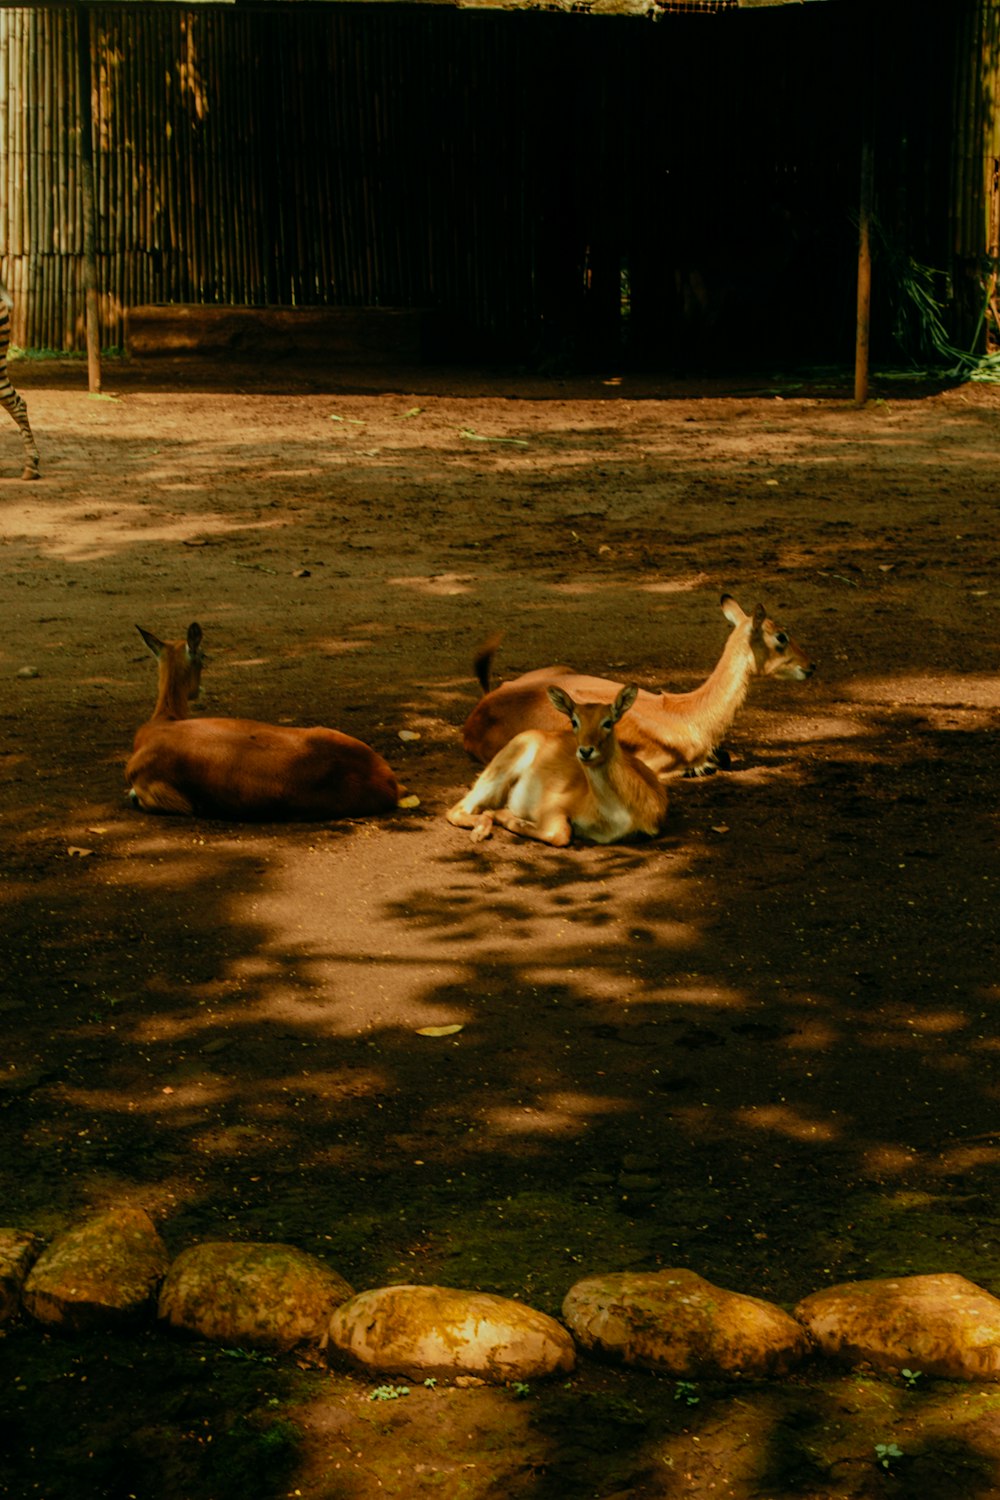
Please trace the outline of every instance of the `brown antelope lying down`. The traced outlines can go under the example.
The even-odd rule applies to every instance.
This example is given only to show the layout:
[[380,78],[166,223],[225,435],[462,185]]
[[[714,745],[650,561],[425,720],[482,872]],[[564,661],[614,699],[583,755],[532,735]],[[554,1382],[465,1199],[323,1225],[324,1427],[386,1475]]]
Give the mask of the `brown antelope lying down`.
[[635,700],[638,690],[632,683],[622,688],[612,703],[579,703],[555,685],[546,690],[555,711],[570,718],[574,733],[529,729],[515,736],[494,757],[468,793],[445,815],[454,825],[472,829],[472,841],[487,839],[495,822],[512,832],[558,846],[568,845],[574,833],[602,845],[640,834],[653,837],[663,831],[667,812],[667,791],[650,770],[620,745],[614,726]]
[[[661,777],[677,770],[699,775],[712,768],[713,754],[736,717],[755,675],[805,680],[815,668],[788,634],[771,620],[760,603],[748,616],[730,595],[722,595],[721,606],[733,629],[715,669],[700,686],[686,693],[655,693],[641,690],[619,734],[620,743]],[[554,683],[577,697],[611,699],[621,686],[613,681],[580,675],[563,665],[536,669],[490,691],[489,672],[497,638],[492,639],[477,657],[476,669],[484,694],[464,725],[464,747],[474,758],[487,762],[515,735],[527,729],[552,730],[558,726],[558,715],[550,700],[549,689]]]
[[233,718],[188,718],[188,703],[198,695],[203,664],[201,626],[191,624],[185,640],[168,643],[137,627],[159,664],[158,695],[151,719],[138,730],[125,774],[133,804],[149,812],[204,815],[237,820],[323,820],[364,816],[390,811],[398,805],[399,789],[395,776],[383,758],[361,741],[327,728],[295,728]]

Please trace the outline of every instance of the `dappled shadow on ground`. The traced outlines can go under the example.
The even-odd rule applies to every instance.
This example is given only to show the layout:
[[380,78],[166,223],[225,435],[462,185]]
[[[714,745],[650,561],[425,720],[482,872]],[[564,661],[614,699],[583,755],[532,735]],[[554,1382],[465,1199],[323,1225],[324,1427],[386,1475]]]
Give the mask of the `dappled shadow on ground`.
[[[997,879],[995,638],[989,614],[995,412],[974,404],[919,419],[763,407],[609,418],[586,405],[534,425],[510,405],[408,414],[358,405],[228,411],[139,405],[97,406],[50,430],[50,478],[0,496],[15,611],[1,660],[13,694],[0,709],[0,797],[9,837],[0,900],[7,968],[0,1129],[6,1221],[49,1235],[87,1209],[128,1200],[149,1208],[173,1252],[200,1238],[284,1239],[322,1256],[359,1287],[406,1279],[485,1287],[556,1312],[571,1282],[590,1271],[686,1265],[729,1287],[786,1303],[847,1277],[948,1270],[1000,1287],[994,1231]],[[52,1495],[245,1493],[350,1496],[406,1489],[415,1450],[451,1494],[523,1496],[768,1494],[989,1496],[988,1462],[1000,1449],[993,1398],[978,1391],[822,1374],[784,1388],[717,1389],[585,1367],[570,1383],[529,1393],[414,1390],[375,1404],[365,1382],[151,1340],[74,1347],[18,1328],[0,1348],[21,1373],[0,1411],[20,1466]],[[469,658],[488,627],[506,626],[502,671],[560,658],[680,688],[706,673],[725,638],[717,596],[763,597],[821,664],[809,685],[757,684],[732,738],[733,772],[674,785],[669,835],[654,845],[554,850],[500,836],[478,847],[439,815],[475,772],[459,751],[459,726],[473,700]],[[337,724],[383,750],[421,804],[397,818],[333,827],[256,827],[142,817],[120,802],[121,762],[153,695],[152,665],[132,626],[179,634],[194,617],[206,626],[211,711]],[[63,1481],[37,1458],[52,1390],[68,1401]],[[141,1394],[145,1420],[129,1443],[114,1398],[122,1382]],[[517,442],[495,448],[460,435],[464,427]],[[875,1452],[893,1442],[903,1451],[888,1470]]]
[[[640,1237],[675,1223],[675,1195],[727,1199],[729,1222],[720,1267],[761,1265],[759,1289],[787,1298],[809,1291],[773,1223],[761,1249],[753,1237],[772,1200],[786,1200],[790,1234],[801,1239],[803,1206],[787,1177],[817,1178],[820,1225],[864,1179],[940,1193],[956,1173],[968,1186],[968,1134],[976,1179],[992,1170],[993,1145],[969,1125],[989,1117],[995,959],[996,805],[990,782],[991,733],[983,729],[920,730],[918,755],[899,756],[906,720],[895,714],[893,762],[874,722],[862,745],[824,746],[823,760],[795,766],[780,745],[756,753],[733,776],[677,787],[674,804],[686,830],[653,847],[552,851],[497,841],[481,850],[416,814],[394,825],[283,832],[140,820],[117,851],[112,832],[94,832],[99,853],[28,841],[7,869],[9,1013],[15,1031],[4,1084],[8,1123],[20,1116],[37,1161],[20,1193],[52,1195],[48,1169],[72,1177],[83,1200],[102,1179],[117,1193],[117,1169],[164,1189],[173,1169],[181,1214],[201,1213],[221,1182],[265,1228],[276,1171],[287,1171],[307,1192],[339,1166],[348,1194],[359,1169],[394,1203],[404,1191],[418,1220],[456,1171],[520,1184],[616,1166],[629,1153],[655,1156],[660,1183]],[[459,1023],[455,1037],[425,1039],[421,1027]],[[960,843],[948,809],[965,808]],[[614,1185],[594,1205],[618,1208]]]
[[[788,1303],[832,1279],[933,1270],[958,1271],[987,1284],[996,1276],[987,1231],[1000,1143],[983,1125],[992,1118],[997,870],[991,731],[981,723],[929,729],[924,716],[864,710],[864,735],[794,747],[774,735],[744,753],[734,774],[675,787],[676,829],[658,846],[554,851],[499,838],[479,848],[422,811],[400,822],[329,829],[248,829],[137,819],[97,836],[101,853],[69,860],[27,841],[8,872],[12,1045],[3,1087],[5,1149],[30,1166],[7,1194],[14,1220],[50,1231],[76,1211],[125,1198],[151,1207],[173,1249],[207,1237],[288,1239],[325,1257],[359,1286],[401,1279],[487,1286],[555,1312],[571,1281],[591,1270],[687,1264],[725,1285]],[[942,1495],[990,1495],[973,1438],[993,1407],[969,1414],[970,1440],[914,1423],[916,1400],[885,1383],[846,1380],[819,1399],[813,1386],[730,1396],[705,1386],[677,1396],[673,1382],[607,1384],[484,1401],[482,1436],[523,1427],[509,1495],[585,1495],[596,1471],[640,1494],[661,1494],[664,1470],[817,1494],[879,1494],[875,1443],[895,1442],[905,1457],[893,1472]],[[443,1414],[426,1393],[402,1414],[379,1415],[383,1460]],[[296,1464],[276,1435],[275,1487],[278,1495]],[[217,1396],[186,1398],[206,1422]],[[734,1411],[757,1440],[735,1446]],[[423,1037],[422,1028],[456,1024],[460,1033]],[[319,1407],[300,1426],[323,1425]]]

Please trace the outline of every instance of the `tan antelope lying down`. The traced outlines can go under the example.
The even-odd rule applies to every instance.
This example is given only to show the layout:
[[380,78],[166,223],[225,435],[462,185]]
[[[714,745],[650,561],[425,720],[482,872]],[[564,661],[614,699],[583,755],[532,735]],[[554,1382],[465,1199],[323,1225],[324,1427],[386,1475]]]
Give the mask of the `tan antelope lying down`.
[[137,731],[125,775],[132,803],[145,811],[206,816],[240,820],[325,820],[365,816],[390,811],[398,805],[399,789],[394,774],[382,757],[361,741],[328,728],[295,728],[236,718],[188,718],[188,702],[198,696],[203,663],[201,627],[194,622],[183,640],[166,644],[141,627],[136,627],[159,663],[158,695],[151,719]]
[[638,689],[632,684],[622,687],[612,703],[579,703],[555,685],[546,690],[555,711],[570,718],[573,732],[529,729],[515,736],[495,755],[469,792],[445,815],[454,825],[472,829],[472,841],[487,839],[495,822],[510,831],[557,846],[569,845],[573,833],[603,845],[639,835],[655,836],[664,830],[667,811],[667,791],[651,771],[621,746],[614,727],[635,700]]
[[[712,757],[745,700],[754,675],[806,680],[815,668],[788,634],[770,619],[761,604],[748,616],[731,596],[723,594],[720,605],[733,628],[714,671],[700,686],[686,693],[657,693],[641,690],[618,735],[622,747],[636,755],[660,777],[679,770],[698,775],[712,768]],[[494,756],[513,736],[528,729],[553,730],[558,726],[558,715],[547,690],[554,684],[578,698],[610,700],[622,685],[614,681],[577,674],[566,665],[539,668],[490,690],[489,673],[496,642],[495,637],[477,657],[476,669],[484,694],[464,725],[463,738],[466,752],[484,762]]]

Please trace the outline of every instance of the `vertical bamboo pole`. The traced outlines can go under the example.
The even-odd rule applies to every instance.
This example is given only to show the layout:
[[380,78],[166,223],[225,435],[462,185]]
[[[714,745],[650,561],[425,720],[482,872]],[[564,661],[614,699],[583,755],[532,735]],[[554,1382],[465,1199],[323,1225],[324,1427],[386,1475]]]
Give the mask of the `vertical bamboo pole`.
[[[67,251],[65,234],[67,218],[65,192],[67,178],[65,154],[68,131],[66,127],[64,82],[62,63],[62,43],[63,19],[58,12],[53,12],[51,20],[48,44],[52,51],[54,101],[53,105],[54,123],[54,159],[53,170],[54,178],[52,190],[56,203],[56,239],[54,249],[60,262]],[[60,331],[64,319],[60,311]],[[61,343],[55,347],[66,347]]]
[[[41,199],[34,210],[36,220],[33,249],[39,258],[46,256],[51,249],[54,239],[53,166],[49,150],[52,139],[50,108],[49,72],[50,54],[45,13],[33,17],[35,24],[32,50],[34,58],[33,96],[35,103],[33,137],[32,168],[34,184],[33,200]],[[47,289],[44,299],[48,302]],[[45,347],[53,347],[47,342]]]
[[77,13],[77,53],[79,84],[80,128],[80,149],[83,225],[83,274],[88,365],[88,389],[93,394],[101,391],[100,328],[97,283],[93,142],[93,109],[91,85],[91,17],[89,5],[82,5]]
[[252,299],[248,294],[248,217],[246,199],[246,151],[242,148],[237,123],[241,104],[245,109],[247,118],[256,124],[255,113],[256,97],[247,98],[247,81],[249,73],[245,60],[247,19],[240,15],[234,30],[233,66],[227,77],[227,91],[230,96],[230,106],[227,112],[228,128],[235,148],[230,157],[232,176],[232,211],[234,215],[234,241],[238,262],[234,269],[234,300],[239,303],[249,303]]
[[24,151],[26,244],[30,294],[30,314],[33,325],[38,331],[36,346],[47,347],[47,332],[45,328],[45,287],[41,272],[41,256],[45,223],[44,217],[46,207],[42,185],[44,179],[39,152],[44,130],[40,94],[42,70],[40,66],[36,15],[32,11],[27,18],[25,78],[26,82]]
[[153,300],[149,295],[149,280],[157,257],[158,241],[156,210],[161,184],[157,171],[157,162],[154,141],[153,119],[162,124],[163,115],[158,88],[153,86],[154,71],[150,64],[150,38],[145,16],[137,24],[136,42],[140,52],[141,64],[138,85],[142,127],[142,158],[138,176],[141,184],[142,198],[141,238],[144,266],[142,288],[136,291],[143,301]]
[[12,172],[9,205],[11,228],[11,251],[19,256],[23,256],[25,249],[25,238],[23,225],[23,200],[22,185],[25,173],[24,149],[24,122],[25,104],[28,94],[24,75],[25,59],[28,49],[25,36],[26,17],[20,10],[15,16],[15,31],[16,43],[13,61],[16,75],[12,80],[13,96],[15,107],[13,117],[13,135],[10,152]]
[[[8,65],[10,41],[10,12],[0,12],[0,99],[8,101],[7,106],[0,114],[0,191],[3,195],[2,201],[9,206],[10,200],[9,180],[10,164],[10,94],[8,76]],[[0,226],[0,252],[6,258],[10,248],[10,239],[6,221]],[[6,265],[3,264],[4,283],[6,286]]]
[[861,178],[859,212],[859,232],[854,397],[856,406],[862,405],[868,400],[870,339],[871,267],[871,249],[870,240],[874,171],[874,153],[872,141],[866,132],[861,151]]
[[983,157],[983,194],[985,217],[985,300],[988,311],[984,321],[982,350],[988,354],[996,351],[1000,329],[1000,312],[997,305],[997,294],[1000,253],[1000,0],[986,0],[984,8],[984,31],[981,54],[981,86],[984,102],[984,113],[982,151]]

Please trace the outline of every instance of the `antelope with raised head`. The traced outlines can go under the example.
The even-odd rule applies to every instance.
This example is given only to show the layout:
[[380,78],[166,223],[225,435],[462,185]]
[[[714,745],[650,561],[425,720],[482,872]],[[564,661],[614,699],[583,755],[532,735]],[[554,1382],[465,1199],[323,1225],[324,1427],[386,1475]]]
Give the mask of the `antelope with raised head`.
[[141,627],[136,628],[158,661],[158,693],[152,717],[137,731],[125,774],[131,802],[145,811],[249,820],[326,820],[367,816],[390,811],[398,806],[399,788],[394,773],[380,755],[364,743],[338,731],[321,727],[289,727],[235,718],[188,718],[189,701],[198,697],[203,663],[201,626],[192,623],[184,640],[165,643]]
[[[762,675],[803,681],[812,675],[815,667],[789,635],[769,618],[761,603],[748,615],[730,595],[722,595],[721,608],[732,629],[716,667],[699,687],[684,693],[656,693],[640,690],[619,735],[620,744],[662,777],[676,771],[698,775],[712,769],[715,754],[745,700],[753,677]],[[564,665],[539,668],[490,690],[490,667],[498,639],[494,636],[476,657],[476,672],[484,694],[464,725],[463,740],[466,751],[480,761],[488,761],[514,736],[527,729],[553,730],[559,722],[548,691],[553,684],[578,697],[609,699],[621,688],[618,682],[581,675]]]
[[554,684],[548,687],[547,696],[556,713],[569,717],[573,732],[529,729],[516,735],[501,749],[478,778],[471,790],[445,814],[453,825],[472,829],[473,842],[489,838],[495,823],[514,833],[560,847],[568,845],[574,833],[596,843],[608,844],[639,835],[654,837],[664,830],[667,811],[667,790],[651,771],[621,745],[615,726],[636,700],[637,686],[624,685],[611,703],[582,703]]

